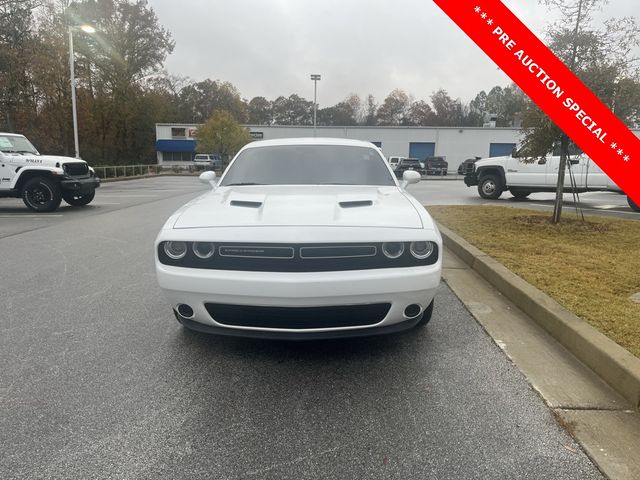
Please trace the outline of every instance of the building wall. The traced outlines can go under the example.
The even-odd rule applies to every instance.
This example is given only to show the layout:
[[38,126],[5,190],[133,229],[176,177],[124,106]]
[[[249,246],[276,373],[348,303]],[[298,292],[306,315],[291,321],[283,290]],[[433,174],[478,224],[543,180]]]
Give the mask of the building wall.
[[[435,143],[435,156],[444,156],[450,164],[450,170],[467,158],[480,157],[488,157],[491,143],[508,143],[517,144],[520,136],[520,129],[508,128],[404,127],[317,127],[317,137],[328,137],[347,138],[382,143],[381,149],[385,156],[400,156],[409,157],[410,143]],[[249,125],[248,127],[255,138],[261,132],[263,140],[293,137],[313,137],[313,127],[281,126],[259,126]]]
[[[157,163],[175,165],[191,163],[195,146],[195,140],[194,135],[199,125],[197,124],[156,124],[156,141]],[[170,152],[164,151],[167,146]],[[174,160],[177,156],[181,160]]]
[[[445,156],[449,164],[449,170],[455,170],[462,161],[468,158],[490,156],[491,144],[518,144],[521,136],[519,128],[445,127],[317,127],[317,137],[347,138],[381,143],[381,149],[385,156],[409,156],[411,143],[435,143],[434,156]],[[314,137],[313,126],[270,126],[246,125],[255,140],[268,139]],[[157,140],[175,139],[171,134],[172,127],[186,128],[188,132],[197,130],[198,124],[156,124]],[[494,145],[493,151],[505,151],[505,146]],[[163,163],[162,153],[158,152],[158,162]],[[635,134],[640,138],[640,130],[634,130]]]

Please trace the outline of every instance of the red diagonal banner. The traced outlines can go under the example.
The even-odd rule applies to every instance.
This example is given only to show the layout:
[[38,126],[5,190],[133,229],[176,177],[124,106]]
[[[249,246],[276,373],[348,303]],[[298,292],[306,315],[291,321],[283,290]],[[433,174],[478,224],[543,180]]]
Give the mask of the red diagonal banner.
[[619,187],[633,199],[636,204],[640,204],[640,140],[500,1],[496,0],[433,0],[573,141],[592,159],[596,162]]

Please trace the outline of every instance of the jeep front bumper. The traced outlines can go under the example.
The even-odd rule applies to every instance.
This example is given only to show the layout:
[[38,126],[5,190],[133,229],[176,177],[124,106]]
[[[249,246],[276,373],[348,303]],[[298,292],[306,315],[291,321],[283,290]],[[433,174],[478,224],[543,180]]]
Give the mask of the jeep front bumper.
[[100,180],[98,177],[94,177],[76,178],[68,177],[60,181],[61,188],[64,192],[68,192],[80,195],[87,194],[91,192],[100,186]]

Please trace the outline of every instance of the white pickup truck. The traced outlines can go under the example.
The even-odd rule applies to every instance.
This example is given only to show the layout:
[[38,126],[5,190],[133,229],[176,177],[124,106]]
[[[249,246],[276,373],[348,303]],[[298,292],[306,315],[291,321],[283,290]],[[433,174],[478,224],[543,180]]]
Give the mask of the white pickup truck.
[[100,185],[100,180],[95,174],[94,170],[83,160],[69,157],[40,155],[33,145],[22,135],[7,133],[0,133],[0,197],[21,197],[27,207],[36,212],[50,212],[56,210],[63,199],[69,204],[75,206],[85,206],[94,199],[95,191]]
[[[560,156],[548,156],[525,162],[522,158],[513,156],[497,157],[478,160],[470,171],[464,176],[464,181],[467,186],[477,186],[479,195],[486,199],[498,199],[506,189],[516,198],[523,199],[533,192],[556,192]],[[575,191],[579,193],[594,191],[610,191],[623,194],[622,190],[607,176],[597,164],[584,154],[569,157],[565,179],[565,188],[567,192]],[[635,212],[640,212],[640,208],[631,198],[627,197],[629,205]],[[575,180],[575,188],[573,188],[569,172],[570,167]]]

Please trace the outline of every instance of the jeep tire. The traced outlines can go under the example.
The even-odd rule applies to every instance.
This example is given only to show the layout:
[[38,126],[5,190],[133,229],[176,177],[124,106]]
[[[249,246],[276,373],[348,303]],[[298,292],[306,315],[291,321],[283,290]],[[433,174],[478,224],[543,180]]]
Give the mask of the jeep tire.
[[640,206],[635,203],[629,196],[627,196],[627,200],[630,207],[634,212],[640,212]]
[[503,192],[504,188],[500,179],[497,175],[489,174],[489,175],[482,176],[478,185],[478,192],[481,197],[485,199],[498,199]]
[[23,201],[28,208],[36,212],[54,212],[59,206],[62,199],[61,189],[59,184],[51,179],[44,177],[35,177],[26,181],[22,188],[21,194]]
[[65,192],[61,194],[66,203],[73,206],[84,206],[90,203],[94,199],[95,195],[95,189],[90,192],[85,194],[79,195],[69,192]]

